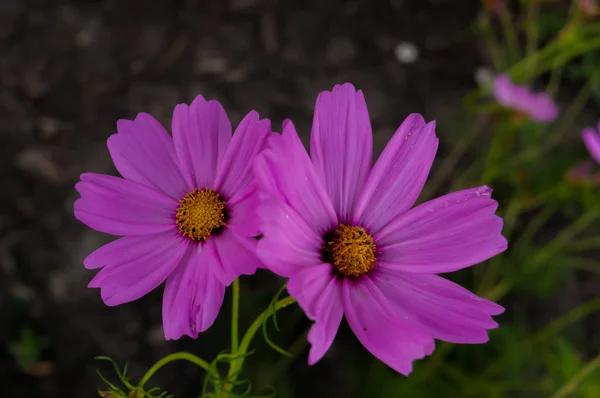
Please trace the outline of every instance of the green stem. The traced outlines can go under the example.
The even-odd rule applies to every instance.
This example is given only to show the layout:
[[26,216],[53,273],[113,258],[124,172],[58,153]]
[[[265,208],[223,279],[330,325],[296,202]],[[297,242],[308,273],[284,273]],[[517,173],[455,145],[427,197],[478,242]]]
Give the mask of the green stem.
[[520,50],[515,28],[513,22],[511,14],[507,7],[505,8],[501,15],[501,21],[504,34],[511,59],[511,63],[519,59],[521,55],[521,50]]
[[563,398],[568,396],[572,393],[575,392],[577,387],[582,380],[597,369],[600,368],[600,355],[598,355],[583,368],[575,375],[561,388],[555,393],[550,398]]
[[239,319],[239,302],[240,292],[239,279],[234,279],[232,286],[232,307],[231,330],[231,351],[232,355],[236,355],[238,348],[238,340],[239,329],[238,325]]
[[234,354],[237,357],[231,361],[228,376],[231,384],[234,384],[240,371],[241,371],[250,344],[255,334],[261,327],[265,319],[272,315],[279,310],[284,308],[296,302],[295,298],[287,297],[280,300],[274,305],[269,307],[258,316],[248,329],[242,339],[238,349]]
[[189,362],[193,363],[210,373],[210,366],[208,362],[197,356],[187,352],[176,352],[165,357],[156,362],[146,373],[141,380],[137,388],[142,388],[149,380],[158,370],[167,364],[173,361],[180,360],[185,360]]

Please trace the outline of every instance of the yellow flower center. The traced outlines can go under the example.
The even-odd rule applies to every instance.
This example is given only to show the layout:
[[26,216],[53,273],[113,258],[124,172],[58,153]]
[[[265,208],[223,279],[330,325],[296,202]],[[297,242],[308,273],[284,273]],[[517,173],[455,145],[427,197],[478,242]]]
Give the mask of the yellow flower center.
[[323,249],[323,255],[324,261],[332,264],[334,268],[338,273],[347,277],[357,277],[367,273],[373,269],[375,265],[376,255],[375,257],[376,248],[373,242],[373,238],[361,227],[340,224],[338,228],[326,238],[326,242]]
[[179,201],[180,204],[177,210],[176,217],[176,222],[182,235],[186,236],[197,242],[205,240],[214,232],[226,225],[226,202],[221,198],[219,194],[210,189],[199,190],[195,189],[187,194],[183,199]]

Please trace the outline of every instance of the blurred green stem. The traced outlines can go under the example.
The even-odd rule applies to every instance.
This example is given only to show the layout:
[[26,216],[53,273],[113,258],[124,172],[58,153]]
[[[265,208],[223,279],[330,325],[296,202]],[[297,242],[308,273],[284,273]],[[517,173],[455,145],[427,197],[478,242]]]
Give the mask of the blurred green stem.
[[600,368],[600,355],[598,355],[583,368],[575,375],[562,387],[555,393],[550,398],[564,398],[575,392],[577,387],[582,380],[597,369]]
[[505,7],[501,14],[501,22],[508,50],[510,55],[511,63],[517,61],[521,56],[521,52],[519,44],[517,37],[517,33],[513,21],[512,16],[508,8],[509,7]]
[[236,353],[238,349],[238,339],[239,329],[238,325],[239,319],[239,300],[240,292],[239,279],[234,279],[232,286],[232,308],[231,331],[231,354]]
[[249,346],[255,334],[261,327],[265,319],[271,316],[276,312],[296,302],[292,297],[286,297],[280,300],[274,305],[270,306],[258,316],[248,329],[242,339],[237,351],[231,354],[236,357],[231,360],[228,375],[228,380],[229,384],[226,388],[226,391],[230,391],[236,380],[241,370],[248,351]]
[[161,359],[152,366],[146,373],[142,378],[139,384],[138,383],[138,388],[142,388],[157,371],[164,366],[169,363],[178,360],[185,360],[189,362],[193,363],[210,373],[210,366],[208,362],[197,356],[187,352],[176,352],[165,357]]
[[492,26],[490,22],[490,12],[486,9],[483,13],[481,18],[480,25],[481,31],[482,31],[486,46],[488,48],[493,66],[495,71],[498,72],[504,70],[505,66],[504,62],[504,58],[497,39],[496,35]]

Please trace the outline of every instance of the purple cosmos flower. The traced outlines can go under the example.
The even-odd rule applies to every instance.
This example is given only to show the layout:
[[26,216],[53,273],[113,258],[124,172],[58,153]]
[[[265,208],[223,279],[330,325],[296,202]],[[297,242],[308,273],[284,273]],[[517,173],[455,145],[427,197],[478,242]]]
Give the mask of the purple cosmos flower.
[[410,115],[401,125],[372,168],[372,130],[363,94],[348,83],[318,95],[311,136],[311,159],[307,154],[291,122],[284,122],[283,133],[269,138],[269,147],[255,161],[255,176],[260,189],[261,205],[258,210],[264,237],[258,244],[258,255],[271,271],[289,278],[287,289],[314,323],[308,337],[310,343],[309,364],[317,362],[331,346],[344,314],[356,336],[369,351],[395,370],[406,375],[412,371],[412,361],[432,353],[435,339],[459,343],[482,343],[488,340],[486,331],[497,326],[490,316],[503,313],[503,308],[435,274],[466,268],[506,250],[507,242],[501,235],[503,220],[494,214],[498,204],[490,197],[491,189],[485,186],[457,192],[425,203],[411,210],[425,183],[438,146],[434,122],[426,124],[419,114]]
[[74,205],[76,217],[90,227],[102,232],[123,237],[98,249],[83,261],[87,269],[103,268],[90,283],[89,287],[100,288],[103,301],[112,306],[138,299],[167,280],[163,298],[163,326],[166,339],[176,339],[185,334],[194,338],[214,322],[224,297],[225,287],[241,274],[252,274],[261,265],[255,254],[258,221],[255,212],[258,200],[253,181],[252,163],[257,154],[265,147],[270,131],[270,122],[252,111],[241,122],[233,136],[230,122],[221,104],[198,96],[189,107],[183,103],[175,107],[172,122],[173,137],[149,114],[139,113],[135,120],[119,120],[117,124],[118,133],[108,138],[108,147],[116,168],[124,178],[90,173],[83,174],[76,188],[81,195]]
[[589,152],[596,162],[600,163],[600,123],[598,123],[597,130],[589,127],[584,129],[582,133],[582,138]]
[[493,93],[497,101],[501,104],[507,107],[523,113],[533,120],[539,122],[550,122],[556,119],[559,113],[559,109],[550,96],[544,92],[534,93],[527,86],[513,84],[507,75],[501,75],[495,78],[493,86]]

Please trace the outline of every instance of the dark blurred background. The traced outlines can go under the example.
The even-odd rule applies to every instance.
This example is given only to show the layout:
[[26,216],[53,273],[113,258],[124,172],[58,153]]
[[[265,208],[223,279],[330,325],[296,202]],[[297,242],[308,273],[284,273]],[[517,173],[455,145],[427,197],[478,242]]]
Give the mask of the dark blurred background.
[[[438,135],[443,136],[444,121],[454,114],[463,96],[475,86],[474,69],[486,61],[475,36],[469,28],[481,6],[479,1],[433,0],[284,0],[72,1],[0,0],[0,397],[97,397],[96,387],[103,385],[95,370],[99,368],[109,380],[117,381],[109,365],[92,359],[99,354],[112,357],[121,365],[129,361],[129,372],[135,381],[158,359],[177,350],[188,350],[209,359],[228,345],[229,295],[216,325],[196,340],[164,341],[161,324],[161,289],[135,302],[110,309],[103,304],[97,291],[85,287],[95,272],[86,271],[81,263],[85,256],[111,239],[86,227],[73,218],[74,186],[81,172],[116,174],[106,148],[106,138],[115,132],[117,118],[134,118],[137,112],[148,111],[169,127],[172,109],[176,103],[189,102],[198,94],[222,101],[234,125],[252,108],[271,120],[278,131],[284,118],[292,118],[304,140],[308,138],[316,94],[348,80],[364,91],[374,130],[377,154],[401,122],[411,112],[421,112],[427,120],[438,119]],[[284,346],[293,345],[296,359],[283,359],[256,336],[257,354],[247,360],[245,376],[254,381],[255,393],[268,392],[267,384],[274,384],[280,397],[376,397],[372,386],[382,386],[384,378],[405,381],[367,354],[343,323],[338,340],[324,359],[313,367],[306,366],[307,350],[303,335],[310,324],[297,308],[281,314],[282,332],[271,331],[271,338]],[[262,271],[254,277],[242,278],[242,330],[264,309],[283,281]],[[204,374],[188,363],[174,363],[160,370],[151,381],[179,397],[198,397]],[[452,145],[452,138],[444,138],[441,147]],[[441,386],[438,397],[449,396]],[[483,355],[475,350],[463,355]]]

